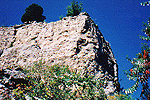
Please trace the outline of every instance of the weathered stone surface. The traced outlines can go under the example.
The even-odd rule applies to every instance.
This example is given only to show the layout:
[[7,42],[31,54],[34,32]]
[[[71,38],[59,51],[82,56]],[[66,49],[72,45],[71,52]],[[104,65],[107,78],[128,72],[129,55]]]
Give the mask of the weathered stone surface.
[[4,49],[6,49],[12,46],[12,44],[15,40],[15,39],[14,35],[15,37],[14,32],[15,29],[12,27],[0,27],[0,57],[2,54]]
[[[13,48],[8,45],[4,45],[5,43],[4,41],[0,42],[0,46],[3,51],[3,52],[0,58],[0,64],[1,62],[0,68],[4,68],[4,67],[12,65],[17,66],[23,66],[23,67],[34,64],[35,60],[36,61],[42,60],[45,61],[47,65],[51,66],[57,64],[70,66],[70,68],[75,69],[83,69],[83,68],[87,70],[91,73],[93,73],[99,77],[104,78],[106,79],[105,92],[107,94],[112,93],[118,89],[116,85],[113,84],[118,83],[118,67],[110,46],[109,42],[107,42],[104,38],[102,34],[99,30],[98,27],[93,21],[87,13],[81,13],[80,15],[73,17],[66,17],[61,20],[56,22],[46,23],[47,22],[42,23],[38,23],[34,22],[30,24],[21,27],[17,29],[17,31],[13,38],[16,40],[12,40],[8,42],[13,42]],[[7,36],[3,35],[1,36],[5,39],[6,37],[10,37],[7,32],[1,31],[1,34],[7,34]]]

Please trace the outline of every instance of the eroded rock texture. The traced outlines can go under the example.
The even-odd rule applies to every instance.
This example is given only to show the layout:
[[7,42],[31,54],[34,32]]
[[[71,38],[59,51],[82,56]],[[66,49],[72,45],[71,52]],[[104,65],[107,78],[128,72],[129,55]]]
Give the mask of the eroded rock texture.
[[[46,23],[47,22],[42,23],[38,23],[34,22],[30,24],[21,27],[17,29],[18,30],[13,29],[13,35],[9,35],[7,34],[12,32],[5,32],[1,30],[1,37],[4,38],[0,43],[0,47],[3,52],[1,53],[0,62],[0,68],[3,69],[7,66],[23,66],[23,67],[34,64],[35,61],[38,61],[42,59],[49,66],[57,64],[70,66],[70,68],[75,69],[85,69],[89,71],[89,72],[99,76],[99,77],[104,78],[108,81],[105,87],[105,93],[108,94],[118,90],[118,86],[113,84],[117,84],[118,80],[118,67],[110,46],[109,42],[107,42],[104,38],[102,34],[99,30],[98,27],[93,21],[88,14],[84,12],[77,16],[73,17],[66,17],[61,20],[56,22]],[[6,43],[5,40],[9,40]]]

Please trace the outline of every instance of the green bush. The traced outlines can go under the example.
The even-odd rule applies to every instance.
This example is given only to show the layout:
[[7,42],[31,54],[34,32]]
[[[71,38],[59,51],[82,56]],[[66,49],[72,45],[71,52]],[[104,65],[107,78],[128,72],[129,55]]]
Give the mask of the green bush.
[[79,3],[73,0],[71,3],[71,6],[68,6],[67,9],[67,15],[65,16],[75,16],[79,15],[82,10],[83,10],[82,5],[82,3],[78,4]]
[[21,21],[24,23],[25,22],[29,23],[29,21],[34,21],[41,22],[45,20],[47,18],[41,14],[43,14],[43,8],[37,4],[33,3],[32,5],[28,5],[30,6],[24,10],[26,11],[22,16]]
[[24,87],[27,87],[23,89],[23,92],[18,92],[21,90],[16,90],[15,89],[14,94],[18,93],[17,94],[16,96],[18,97],[22,96],[22,100],[23,99],[24,99],[23,93],[29,96],[30,97],[37,97],[39,98],[48,100],[49,99],[55,99],[59,100],[70,99],[83,99],[88,100],[95,99],[93,100],[99,99],[103,99],[107,97],[105,96],[103,88],[104,80],[101,80],[93,75],[89,75],[88,73],[80,74],[80,73],[78,74],[74,71],[70,71],[68,66],[61,66],[57,65],[53,66],[47,66],[40,62],[40,63],[33,65],[35,66],[27,67],[25,71],[27,75],[29,81],[29,85]]

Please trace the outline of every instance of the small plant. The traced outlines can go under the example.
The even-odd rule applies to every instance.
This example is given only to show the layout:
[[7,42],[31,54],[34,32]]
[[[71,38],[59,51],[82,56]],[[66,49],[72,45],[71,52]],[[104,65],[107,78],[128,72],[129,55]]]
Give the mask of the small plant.
[[83,10],[82,5],[82,3],[78,4],[79,3],[73,0],[71,3],[71,6],[68,6],[67,9],[67,16],[75,16],[79,15],[82,10]]
[[9,47],[13,47],[13,43],[16,41],[12,41],[14,42],[11,42]]
[[63,19],[63,15],[62,14],[59,18],[61,21]]

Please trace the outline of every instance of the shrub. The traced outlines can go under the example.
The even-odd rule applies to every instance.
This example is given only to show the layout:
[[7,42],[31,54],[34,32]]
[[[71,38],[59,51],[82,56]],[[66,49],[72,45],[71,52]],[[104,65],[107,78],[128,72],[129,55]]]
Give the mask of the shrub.
[[71,3],[71,6],[68,6],[67,9],[67,15],[65,16],[75,16],[79,15],[82,10],[83,10],[82,5],[82,3],[78,4],[79,3],[73,0]]
[[45,21],[43,20],[47,18],[41,14],[43,14],[43,8],[37,4],[33,3],[32,5],[28,5],[30,6],[24,10],[26,11],[22,16],[21,21],[24,23],[25,22],[29,23],[29,21],[35,21],[40,22]]
[[23,93],[29,96],[30,97],[37,97],[43,99],[55,99],[59,100],[70,99],[84,99],[88,100],[92,99],[96,100],[97,99],[103,99],[107,97],[105,96],[103,88],[104,80],[100,80],[100,79],[95,77],[94,75],[90,75],[87,73],[82,74],[80,73],[77,74],[75,71],[70,71],[68,66],[61,66],[57,65],[53,66],[47,66],[43,64],[41,60],[40,63],[37,64],[37,63],[33,66],[30,67],[28,66],[25,71],[27,75],[29,82],[29,86],[25,86],[24,91],[20,93],[18,90],[13,92],[18,94],[15,96],[19,97],[21,96],[23,97],[22,99],[26,97],[22,96]]

